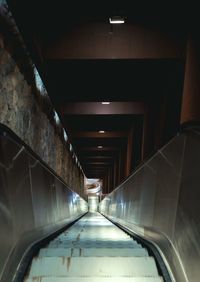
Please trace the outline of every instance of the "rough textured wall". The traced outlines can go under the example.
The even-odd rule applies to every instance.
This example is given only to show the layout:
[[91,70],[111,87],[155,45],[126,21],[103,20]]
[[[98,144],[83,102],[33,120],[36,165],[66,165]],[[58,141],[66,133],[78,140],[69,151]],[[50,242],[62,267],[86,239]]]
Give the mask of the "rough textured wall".
[[46,97],[46,105],[43,100],[45,99],[36,88],[33,70],[29,64],[29,59],[20,48],[19,43],[16,38],[16,34],[12,35],[12,31],[1,26],[0,35],[0,122],[6,125],[12,130],[28,145],[40,156],[42,160],[46,162],[58,175],[64,179],[68,186],[77,192],[82,195],[84,178],[83,180],[83,174],[77,165],[69,149],[69,143],[66,143],[62,136],[63,132],[61,125],[57,126],[53,116],[53,109],[48,97]]

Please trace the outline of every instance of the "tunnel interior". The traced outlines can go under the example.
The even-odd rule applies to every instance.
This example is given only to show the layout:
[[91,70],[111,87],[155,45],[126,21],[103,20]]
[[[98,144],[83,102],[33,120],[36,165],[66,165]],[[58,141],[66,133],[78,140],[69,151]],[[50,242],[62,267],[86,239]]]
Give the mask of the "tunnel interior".
[[[54,2],[3,0],[0,4],[0,188],[2,196],[0,202],[0,229],[2,233],[0,243],[0,278],[2,282],[39,281],[159,281],[198,282],[199,242],[199,169],[200,75],[200,60],[199,19],[194,7],[177,6],[156,7],[137,3],[131,4],[120,2],[98,3]],[[86,185],[91,178],[97,180],[96,184]],[[124,23],[110,22],[117,17]]]
[[[78,158],[87,178],[100,178],[103,182],[103,195],[107,194],[112,191],[114,187],[124,180],[139,164],[154,153],[170,140],[180,129],[180,116],[183,87],[187,34],[187,28],[184,18],[185,9],[180,15],[177,10],[168,8],[164,11],[160,9],[158,14],[151,6],[146,14],[141,4],[135,4],[137,9],[132,9],[129,3],[116,3],[93,5],[69,3],[66,8],[61,0],[58,5],[41,3],[36,1],[9,1],[10,7],[21,32],[53,104],[73,146],[74,151]],[[115,16],[117,12],[125,18],[125,24],[113,25],[109,23],[109,17]],[[102,105],[102,102],[109,102],[111,105]],[[170,14],[170,23],[168,17],[168,10]]]

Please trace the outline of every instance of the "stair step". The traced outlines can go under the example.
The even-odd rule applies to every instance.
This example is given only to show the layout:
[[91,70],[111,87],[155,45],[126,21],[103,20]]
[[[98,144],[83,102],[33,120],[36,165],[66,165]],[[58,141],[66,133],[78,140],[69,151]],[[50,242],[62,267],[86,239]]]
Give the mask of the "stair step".
[[88,241],[90,240],[83,242],[85,241],[79,240],[81,241],[76,241],[62,242],[64,241],[57,242],[53,242],[55,241],[50,242],[48,246],[49,248],[62,247],[71,248],[69,247],[77,246],[81,248],[88,247],[92,247],[90,246],[97,247],[104,247],[121,248],[141,248],[141,245],[137,243],[131,242],[122,242],[100,241]]
[[85,249],[73,248],[69,249],[63,248],[44,248],[40,250],[39,255],[39,256],[54,257],[58,256],[67,257],[71,256],[76,257],[81,257],[79,256],[86,257],[90,257],[88,256],[95,257],[105,257],[103,256],[110,257],[127,257],[136,257],[140,256],[144,257],[149,255],[146,249],[144,248],[133,249],[127,248],[117,248],[113,249],[103,248],[91,248]]
[[91,277],[95,276],[100,277],[105,277],[109,276],[114,277],[122,276],[135,277],[151,277],[158,276],[156,265],[154,259],[151,257],[128,257],[130,258],[122,257],[117,258],[105,257],[102,258],[98,257],[38,257],[33,259],[32,264],[29,275],[29,277],[40,276],[86,276]]
[[56,248],[82,248],[80,249],[89,248],[105,248],[112,249],[119,248],[123,249],[124,248],[136,249],[143,248],[139,245],[135,246],[133,245],[129,246],[119,245],[103,244],[94,244],[90,243],[92,244],[67,244],[69,245],[63,244],[54,244],[47,247],[55,249]]
[[132,243],[136,244],[138,243],[134,240],[130,238],[119,239],[115,238],[117,239],[106,237],[101,237],[101,238],[99,241],[96,237],[98,236],[96,234],[95,236],[91,237],[93,236],[85,236],[85,239],[82,235],[80,238],[77,238],[77,236],[71,237],[68,238],[68,237],[65,238],[59,237],[56,239],[52,240],[52,242],[60,242],[60,241],[64,242],[68,242],[78,240],[80,240],[84,242],[91,241],[95,241],[93,242],[97,241],[100,242],[102,241],[107,242],[111,242]]
[[73,226],[49,243],[45,248],[41,249],[38,256],[32,260],[30,271],[24,282],[163,282],[163,278],[159,276],[154,258],[149,257],[147,250],[139,244],[128,235],[97,213],[93,214],[90,213]]
[[110,277],[105,278],[87,277],[79,278],[81,277],[33,277],[35,278],[31,278],[24,281],[27,282],[70,282],[163,282],[163,281],[162,277],[119,277],[110,278]]

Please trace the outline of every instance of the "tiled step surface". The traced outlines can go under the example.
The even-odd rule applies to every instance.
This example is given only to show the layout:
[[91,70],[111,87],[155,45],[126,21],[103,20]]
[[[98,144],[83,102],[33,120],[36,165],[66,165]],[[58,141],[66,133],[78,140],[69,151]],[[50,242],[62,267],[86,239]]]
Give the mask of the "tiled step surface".
[[133,242],[120,241],[118,242],[116,241],[114,242],[106,240],[101,240],[103,241],[97,240],[81,240],[79,241],[71,241],[55,242],[51,242],[48,247],[51,248],[70,248],[74,247],[81,248],[104,248],[102,247],[109,248],[133,248],[131,249],[137,248],[141,248],[141,245],[133,241]]
[[127,277],[112,278],[108,277],[104,278],[88,277],[48,277],[42,277],[37,280],[36,279],[38,278],[29,279],[25,281],[28,282],[163,282],[163,281],[162,277]]
[[119,282],[160,282],[164,280],[158,274],[154,258],[149,257],[147,250],[129,236],[98,213],[89,213],[47,245],[46,248],[41,249],[37,257],[33,259],[28,275],[25,280],[27,282],[51,282],[55,281],[62,282]]
[[86,249],[74,248],[69,249],[63,248],[48,248],[44,249],[40,249],[39,256],[53,257],[57,256],[58,257],[87,257],[116,257],[143,257],[148,256],[148,251],[144,248],[138,248],[132,249],[128,248],[113,248],[115,249],[109,248],[84,248]]
[[158,276],[158,274],[154,259],[151,257],[114,257],[116,258],[110,257],[59,257],[40,257],[33,260],[31,270],[29,275],[32,277],[39,276],[86,276],[91,277],[89,276],[105,277],[110,276],[114,277],[123,276],[131,276],[135,277],[140,276]]

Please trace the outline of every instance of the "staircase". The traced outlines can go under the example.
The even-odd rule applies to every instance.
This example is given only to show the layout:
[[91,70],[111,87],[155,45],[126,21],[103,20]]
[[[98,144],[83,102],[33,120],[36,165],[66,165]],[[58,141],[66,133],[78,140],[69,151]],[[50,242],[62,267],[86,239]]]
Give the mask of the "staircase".
[[159,276],[154,258],[149,256],[147,250],[130,237],[124,232],[98,213],[88,213],[71,227],[48,244],[45,248],[41,249],[37,257],[33,258],[28,274],[24,281],[27,282],[101,282],[162,282],[163,278]]

